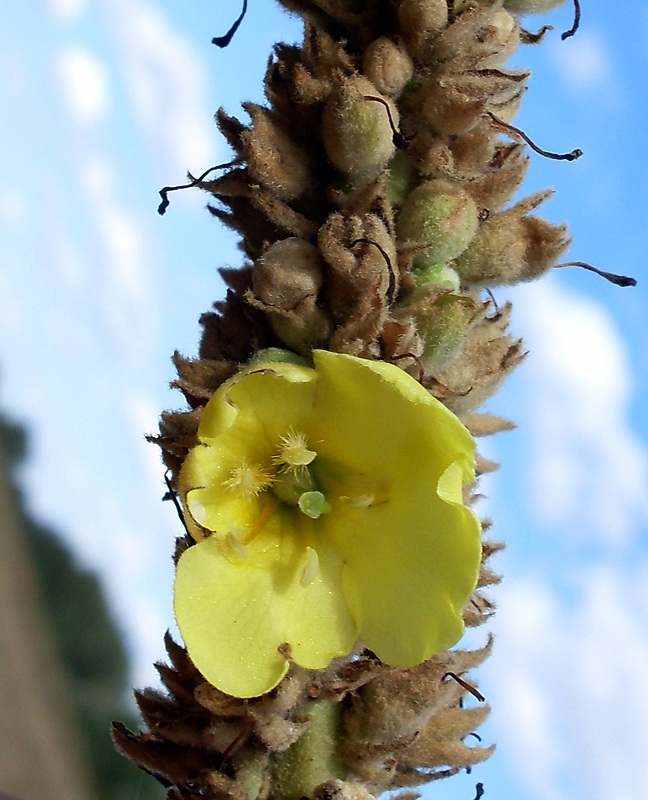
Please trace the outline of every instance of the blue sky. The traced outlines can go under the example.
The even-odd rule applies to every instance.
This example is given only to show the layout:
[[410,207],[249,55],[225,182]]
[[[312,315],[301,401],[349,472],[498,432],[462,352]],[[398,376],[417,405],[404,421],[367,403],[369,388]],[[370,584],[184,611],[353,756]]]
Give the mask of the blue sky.
[[[0,405],[32,430],[32,459],[23,473],[36,515],[60,528],[85,564],[98,568],[133,655],[135,685],[155,680],[150,663],[162,655],[162,635],[171,622],[171,554],[178,524],[172,508],[159,502],[164,489],[158,453],[142,437],[155,429],[159,409],[180,406],[180,397],[168,390],[173,349],[195,355],[199,333],[198,318],[223,291],[216,267],[241,264],[235,239],[204,211],[204,195],[177,192],[165,217],[157,216],[158,189],[224,160],[230,155],[211,121],[218,105],[238,114],[241,100],[261,100],[261,77],[274,40],[298,41],[300,26],[267,0],[251,0],[249,13],[230,47],[222,52],[209,43],[239,15],[239,0],[28,0],[0,8],[0,65],[5,79],[0,90],[0,263],[3,291],[0,321]],[[494,707],[491,720],[480,734],[499,748],[487,765],[431,788],[429,797],[472,800],[478,779],[490,796],[544,800],[613,800],[648,796],[648,731],[643,720],[648,708],[648,429],[645,410],[648,369],[645,266],[648,172],[644,138],[648,114],[644,76],[648,75],[648,10],[635,3],[622,8],[583,0],[583,24],[577,36],[562,43],[558,33],[571,25],[571,3],[551,16],[555,29],[542,47],[521,49],[514,63],[533,67],[533,78],[517,123],[548,150],[584,149],[584,156],[573,164],[534,157],[524,193],[552,185],[557,192],[543,212],[555,222],[569,221],[575,242],[568,256],[639,279],[636,289],[619,289],[582,270],[560,270],[533,284],[495,296],[515,301],[513,326],[529,348],[529,358],[487,409],[514,419],[519,429],[484,443],[484,453],[503,465],[486,483],[481,511],[495,520],[494,535],[509,545],[497,563],[506,578],[493,595],[498,603],[495,655],[479,673],[480,687]]]

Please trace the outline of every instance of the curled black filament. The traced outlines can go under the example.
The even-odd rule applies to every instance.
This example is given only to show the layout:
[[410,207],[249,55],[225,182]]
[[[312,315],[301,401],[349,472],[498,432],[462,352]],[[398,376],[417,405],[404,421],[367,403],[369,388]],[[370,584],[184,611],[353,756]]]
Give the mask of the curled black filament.
[[218,37],[214,37],[211,43],[221,48],[224,48],[228,46],[239,27],[247,11],[247,0],[243,0],[243,5],[242,10],[238,18],[232,25],[225,35]]

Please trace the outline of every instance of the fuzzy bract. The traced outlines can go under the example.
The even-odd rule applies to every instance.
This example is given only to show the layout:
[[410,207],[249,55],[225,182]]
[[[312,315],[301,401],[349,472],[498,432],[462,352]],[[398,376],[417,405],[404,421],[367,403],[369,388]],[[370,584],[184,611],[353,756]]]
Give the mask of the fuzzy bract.
[[325,351],[314,351],[314,367],[290,363],[254,363],[222,386],[204,408],[198,431],[199,444],[189,452],[180,474],[180,494],[189,530],[196,541],[179,559],[175,584],[175,614],[191,659],[207,680],[226,693],[240,697],[257,696],[275,687],[288,670],[287,655],[304,668],[318,669],[351,652],[359,637],[387,665],[413,666],[457,643],[463,632],[462,609],[475,588],[480,564],[480,524],[463,502],[463,486],[474,478],[474,441],[460,421],[413,378],[394,365]]

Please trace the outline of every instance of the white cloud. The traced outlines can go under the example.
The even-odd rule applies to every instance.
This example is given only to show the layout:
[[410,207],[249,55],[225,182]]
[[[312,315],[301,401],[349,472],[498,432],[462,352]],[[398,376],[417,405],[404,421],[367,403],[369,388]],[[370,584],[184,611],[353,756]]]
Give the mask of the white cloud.
[[574,535],[594,536],[611,546],[627,547],[640,524],[648,522],[648,457],[644,446],[629,426],[627,408],[632,389],[631,377],[624,344],[609,315],[600,305],[561,287],[555,277],[515,290],[516,332],[521,333],[531,353],[525,372],[527,383],[524,390],[530,401],[524,419],[518,417],[522,431],[531,430],[532,449],[529,455],[529,476],[532,506],[542,524],[569,524]]
[[12,192],[0,193],[0,222],[12,227],[17,227],[22,224],[27,220],[27,206],[25,202],[25,198],[20,194]]
[[69,22],[81,16],[87,10],[87,0],[46,0],[46,4],[54,17],[60,21]]
[[122,57],[123,74],[143,136],[154,150],[167,175],[177,175],[180,180],[188,170],[198,171],[209,166],[214,154],[216,137],[212,121],[212,113],[207,100],[206,71],[195,49],[169,25],[163,15],[145,0],[111,0],[105,4],[117,45]]
[[[145,352],[145,347],[150,346],[155,327],[154,290],[151,284],[146,232],[143,222],[123,205],[121,200],[117,199],[118,183],[111,166],[107,162],[97,159],[89,159],[81,166],[81,179],[93,214],[98,241],[97,260],[94,266],[101,289],[98,301],[104,320],[121,350],[129,358],[141,359]],[[137,337],[133,336],[133,322],[137,320]]]
[[578,35],[566,41],[555,38],[549,42],[549,53],[562,77],[574,91],[595,90],[600,93],[602,86],[611,80],[612,74],[610,59],[607,44],[600,35],[592,31],[580,30]]
[[138,441],[138,454],[140,458],[139,471],[151,497],[161,496],[167,491],[163,479],[165,469],[162,460],[160,448],[146,440],[145,436],[150,434],[154,435],[158,433],[159,427],[159,407],[153,399],[131,391],[124,397],[124,406],[133,437]]
[[648,564],[641,560],[631,572],[603,566],[574,575],[579,600],[568,610],[536,578],[505,582],[499,591],[496,651],[480,684],[487,687],[493,704],[500,758],[509,758],[525,790],[524,796],[541,800],[614,800],[648,796],[648,771],[645,766],[648,738],[645,716],[648,711],[648,638],[645,624],[648,601]]
[[93,123],[99,121],[108,111],[110,99],[106,69],[99,59],[89,51],[80,47],[69,47],[59,54],[57,62],[57,69],[62,85],[65,101],[71,114],[76,121],[82,123]]

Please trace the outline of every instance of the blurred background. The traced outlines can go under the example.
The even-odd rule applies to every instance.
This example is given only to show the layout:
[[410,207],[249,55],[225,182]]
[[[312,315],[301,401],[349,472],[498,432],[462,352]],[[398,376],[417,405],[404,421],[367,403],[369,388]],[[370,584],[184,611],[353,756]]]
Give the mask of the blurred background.
[[[180,396],[170,391],[172,351],[196,355],[200,316],[224,292],[216,268],[241,265],[235,237],[205,212],[206,196],[190,191],[173,193],[166,216],[157,215],[158,190],[229,159],[228,149],[212,123],[217,106],[238,114],[241,100],[262,100],[262,75],[274,41],[299,41],[301,26],[269,0],[254,0],[230,47],[220,51],[209,42],[226,31],[242,10],[237,0],[25,0],[0,6],[0,439],[4,455],[0,486],[0,789],[26,800],[144,800],[162,796],[161,787],[112,753],[108,732],[111,719],[135,720],[130,688],[156,684],[153,661],[164,658],[162,637],[172,625],[172,548],[180,525],[170,504],[160,502],[165,490],[159,454],[143,437],[156,429],[159,410],[182,405]],[[491,626],[497,637],[495,654],[479,674],[479,686],[493,707],[491,720],[480,732],[485,743],[498,742],[490,762],[425,791],[430,799],[473,800],[478,780],[488,796],[536,800],[609,800],[648,797],[648,557],[647,286],[645,261],[648,170],[644,144],[648,112],[648,7],[583,2],[581,30],[571,39],[560,41],[574,14],[570,2],[548,19],[555,27],[542,46],[521,48],[513,65],[533,67],[531,86],[516,122],[543,148],[563,153],[580,146],[585,155],[573,164],[534,157],[524,193],[551,185],[558,191],[543,213],[555,222],[569,221],[575,242],[568,257],[638,278],[638,287],[620,289],[583,270],[565,269],[515,291],[495,291],[496,301],[515,300],[514,330],[524,337],[530,356],[487,410],[514,419],[519,429],[483,443],[484,455],[503,464],[485,483],[480,512],[494,519],[493,537],[508,542],[496,565],[506,579],[492,594],[500,609]],[[544,20],[530,17],[524,24],[535,31]]]

